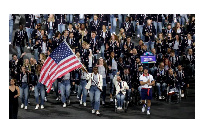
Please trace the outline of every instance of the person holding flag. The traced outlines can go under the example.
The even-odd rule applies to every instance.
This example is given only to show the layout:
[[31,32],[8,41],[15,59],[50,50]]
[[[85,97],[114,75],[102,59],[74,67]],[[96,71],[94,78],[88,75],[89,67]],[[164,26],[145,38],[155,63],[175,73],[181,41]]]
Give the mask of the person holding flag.
[[54,49],[54,51],[49,55],[44,64],[41,70],[39,81],[41,83],[47,86],[47,93],[49,93],[51,89],[52,85],[52,84],[57,78],[61,78],[63,76],[76,69],[81,67],[82,65],[78,58],[75,55],[72,50],[66,42],[61,42],[58,47]]
[[142,87],[141,92],[141,97],[143,106],[142,108],[142,112],[146,111],[145,110],[146,104],[145,106],[145,101],[147,98],[147,108],[148,106],[147,111],[147,115],[150,115],[150,110],[152,95],[152,86],[155,86],[155,82],[153,78],[153,76],[148,73],[148,68],[146,67],[144,67],[144,73],[140,76],[139,81],[140,79],[141,89]]
[[88,82],[85,88],[89,90],[90,90],[89,94],[92,107],[92,113],[94,114],[96,110],[96,115],[100,115],[99,109],[100,105],[100,95],[102,90],[103,82],[102,75],[98,74],[98,67],[94,67],[93,69],[93,73],[88,73],[86,79],[87,81],[88,79]]

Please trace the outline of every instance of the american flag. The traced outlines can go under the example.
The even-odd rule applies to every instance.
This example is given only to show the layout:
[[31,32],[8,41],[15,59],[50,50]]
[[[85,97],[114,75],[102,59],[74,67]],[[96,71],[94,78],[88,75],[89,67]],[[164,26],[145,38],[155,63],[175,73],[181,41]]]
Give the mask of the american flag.
[[47,92],[49,93],[50,90],[52,86],[52,84],[56,79],[61,77],[74,70],[81,67],[82,65],[79,60],[74,54],[70,48],[67,44],[68,43],[62,42],[48,57],[45,62],[41,70],[39,81],[41,83],[47,86]]

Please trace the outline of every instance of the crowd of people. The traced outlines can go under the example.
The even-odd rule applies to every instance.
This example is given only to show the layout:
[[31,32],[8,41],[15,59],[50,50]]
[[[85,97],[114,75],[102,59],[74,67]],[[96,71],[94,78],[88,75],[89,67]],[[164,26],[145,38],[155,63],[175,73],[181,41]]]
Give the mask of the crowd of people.
[[[56,100],[61,100],[64,108],[70,104],[70,92],[75,93],[81,105],[86,106],[86,98],[89,89],[89,93],[92,107],[92,113],[100,114],[99,110],[100,104],[100,97],[102,97],[102,105],[105,105],[106,98],[106,94],[110,93],[109,100],[113,103],[113,96],[116,96],[118,109],[122,109],[124,99],[130,101],[133,93],[138,92],[141,98],[143,104],[142,112],[144,112],[146,105],[144,100],[147,99],[147,114],[150,114],[150,101],[152,98],[152,90],[149,96],[149,88],[155,85],[157,99],[165,99],[166,94],[165,90],[169,87],[171,91],[181,90],[181,97],[184,97],[184,92],[189,85],[188,78],[194,78],[195,74],[195,15],[189,14],[25,14],[25,24],[19,22],[19,30],[16,31],[12,41],[13,24],[16,15],[10,14],[9,21],[9,41],[13,48],[17,50],[17,53],[12,55],[12,59],[9,63],[10,75],[10,118],[16,118],[17,113],[16,108],[18,103],[15,99],[19,96],[21,100],[21,108],[28,109],[28,99],[30,94],[30,90],[34,90],[35,94],[36,105],[35,109],[39,109],[39,103],[42,109],[44,109],[44,101],[47,101],[45,86],[38,82],[41,69],[46,59],[57,46],[62,42],[66,42],[71,48],[76,56],[85,67],[73,71],[55,81],[52,89],[56,95]],[[146,64],[141,63],[140,57],[146,52],[151,52],[156,58],[156,63]],[[24,48],[29,49],[35,58],[25,59],[26,52],[24,52]],[[105,92],[107,88],[109,88],[109,92]],[[38,102],[41,95],[41,103]],[[100,87],[96,82],[100,82]],[[98,77],[97,73],[102,75]]]

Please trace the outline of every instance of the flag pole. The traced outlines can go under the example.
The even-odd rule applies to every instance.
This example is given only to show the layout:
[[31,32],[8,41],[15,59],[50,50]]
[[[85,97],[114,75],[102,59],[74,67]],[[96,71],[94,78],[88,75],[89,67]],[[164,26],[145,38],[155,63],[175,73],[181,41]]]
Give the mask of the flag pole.
[[[64,42],[69,48],[75,56],[77,59],[79,59],[78,58],[70,47],[67,42],[64,41]],[[85,69],[86,73],[88,73],[87,69],[86,69],[80,61],[81,60],[77,60],[79,61],[84,69]]]

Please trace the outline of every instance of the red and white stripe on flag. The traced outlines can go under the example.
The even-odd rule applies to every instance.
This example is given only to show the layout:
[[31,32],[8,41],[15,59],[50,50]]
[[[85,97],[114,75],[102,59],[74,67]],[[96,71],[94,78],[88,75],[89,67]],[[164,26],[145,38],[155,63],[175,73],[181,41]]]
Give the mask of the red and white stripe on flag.
[[76,55],[71,55],[67,57],[59,62],[58,64],[49,56],[46,60],[41,70],[39,81],[41,83],[47,86],[48,87],[47,89],[47,93],[49,93],[52,86],[52,84],[56,79],[61,77],[74,70],[81,67],[82,65],[79,60],[74,56]]

